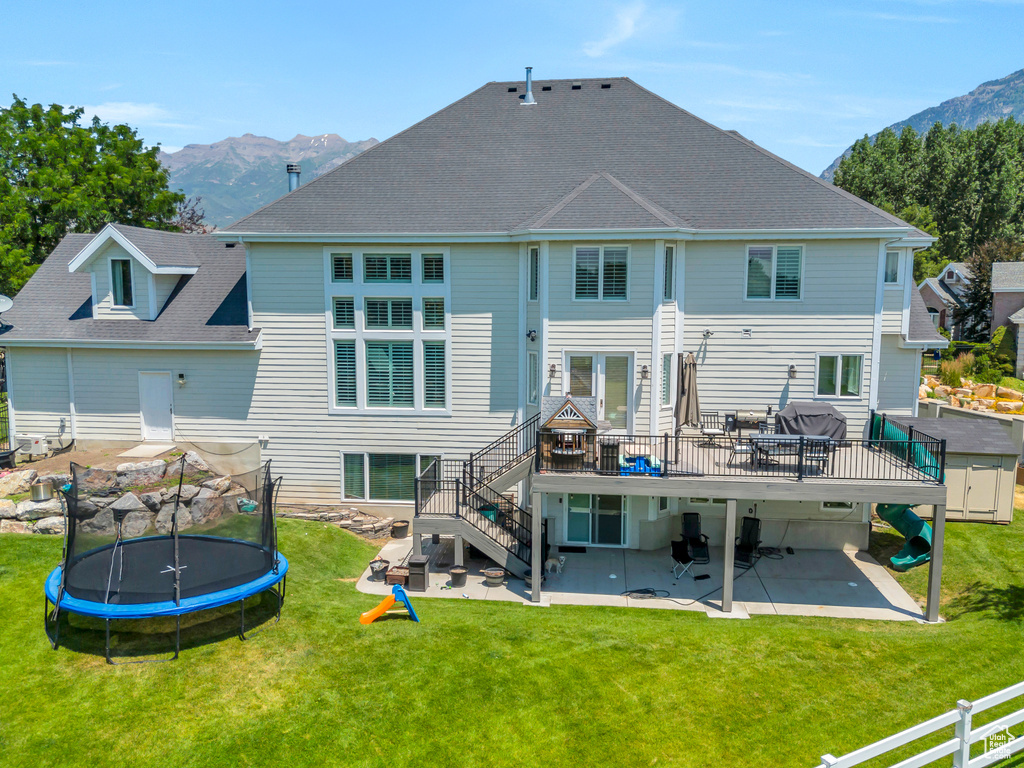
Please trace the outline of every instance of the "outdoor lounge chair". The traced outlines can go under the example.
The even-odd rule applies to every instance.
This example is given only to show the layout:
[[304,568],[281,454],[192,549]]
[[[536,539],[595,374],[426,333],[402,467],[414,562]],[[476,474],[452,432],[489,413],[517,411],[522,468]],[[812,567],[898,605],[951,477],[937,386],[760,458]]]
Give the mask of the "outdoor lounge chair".
[[726,433],[724,416],[716,411],[702,411],[700,418],[700,432],[707,439],[700,445],[709,446],[717,446],[717,438],[725,435]]
[[691,558],[696,564],[706,564],[710,562],[710,557],[708,541],[708,537],[701,532],[701,518],[700,513],[683,513],[683,540],[688,545]]
[[679,541],[675,540],[670,542],[671,548],[671,555],[674,562],[673,573],[674,577],[678,579],[684,574],[688,574],[694,577],[690,569],[695,562],[690,553],[688,544],[686,540]]
[[759,548],[761,543],[760,535],[761,531],[761,519],[745,515],[742,519],[740,536],[736,538],[735,553],[735,565],[742,568],[749,568],[755,565],[760,556]]

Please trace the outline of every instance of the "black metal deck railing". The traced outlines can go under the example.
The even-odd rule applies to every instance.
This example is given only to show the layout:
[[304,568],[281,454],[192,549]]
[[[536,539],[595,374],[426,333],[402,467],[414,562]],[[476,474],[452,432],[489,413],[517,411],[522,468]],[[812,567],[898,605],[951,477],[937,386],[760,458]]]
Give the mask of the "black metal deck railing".
[[703,436],[588,435],[578,444],[566,447],[559,435],[539,434],[535,469],[540,472],[652,477],[700,477],[759,478],[800,480],[825,478],[877,482],[918,482],[937,484],[942,482],[945,457],[945,442],[915,432],[906,439],[848,439],[836,441],[810,437],[754,434],[742,436],[728,435],[711,440]]
[[480,450],[471,454],[467,462],[469,474],[486,482],[531,454],[535,448],[541,415],[537,414]]

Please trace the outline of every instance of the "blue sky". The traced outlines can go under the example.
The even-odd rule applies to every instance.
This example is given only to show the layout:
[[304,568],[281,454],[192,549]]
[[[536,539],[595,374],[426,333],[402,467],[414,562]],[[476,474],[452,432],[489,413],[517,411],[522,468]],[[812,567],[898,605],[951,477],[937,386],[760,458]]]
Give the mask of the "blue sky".
[[284,139],[300,134],[337,133],[350,140],[388,137],[491,80],[517,80],[530,64],[537,79],[624,75],[722,128],[732,129],[816,174],[852,141],[929,106],[1024,67],[1024,0],[865,0],[861,2],[658,2],[650,0],[560,2],[288,2],[97,2],[68,4],[7,0],[0,7],[0,29],[6,30],[0,52],[0,92],[38,102],[82,106],[106,120],[131,123],[147,141],[171,149],[249,132]]

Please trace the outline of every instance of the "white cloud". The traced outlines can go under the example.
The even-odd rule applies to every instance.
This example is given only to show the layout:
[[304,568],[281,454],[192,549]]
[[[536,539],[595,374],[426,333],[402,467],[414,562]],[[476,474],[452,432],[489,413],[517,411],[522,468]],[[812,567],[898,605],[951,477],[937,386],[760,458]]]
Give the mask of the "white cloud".
[[[653,26],[655,21],[643,0],[639,0],[628,5],[619,7],[615,12],[614,21],[610,30],[601,40],[584,43],[583,52],[588,56],[595,58],[604,56],[612,49],[635,37],[644,30]],[[662,17],[657,22],[671,21],[675,14],[657,14]]]
[[99,117],[101,121],[116,124],[125,123],[131,126],[143,126],[169,128],[189,128],[193,126],[174,121],[174,115],[166,109],[155,103],[118,102],[105,102],[98,105],[89,105],[83,106],[85,120],[90,120],[94,116]]

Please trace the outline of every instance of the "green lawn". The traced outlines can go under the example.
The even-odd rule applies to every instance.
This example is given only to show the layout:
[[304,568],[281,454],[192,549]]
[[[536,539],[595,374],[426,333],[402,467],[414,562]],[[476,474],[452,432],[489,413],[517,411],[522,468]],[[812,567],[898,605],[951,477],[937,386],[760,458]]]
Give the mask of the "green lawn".
[[[413,599],[423,623],[394,620],[363,627],[357,617],[378,600],[356,592],[353,581],[374,550],[346,532],[321,524],[281,521],[281,545],[292,564],[283,619],[246,643],[232,637],[235,614],[191,624],[184,632],[182,658],[171,664],[107,667],[102,658],[102,631],[78,629],[72,649],[50,650],[42,629],[42,580],[60,557],[60,540],[37,536],[0,535],[0,764],[12,766],[87,765],[221,766],[249,765],[446,766],[816,766],[821,753],[841,754],[952,708],[958,698],[975,698],[1024,679],[1024,526],[948,525],[946,611],[952,620],[940,626],[788,617],[755,617],[747,621],[710,620],[701,613],[565,606],[544,609],[470,601]],[[168,637],[118,629],[119,648],[167,646]],[[917,596],[924,592],[924,570],[900,577]],[[896,543],[880,535],[879,552]]]

